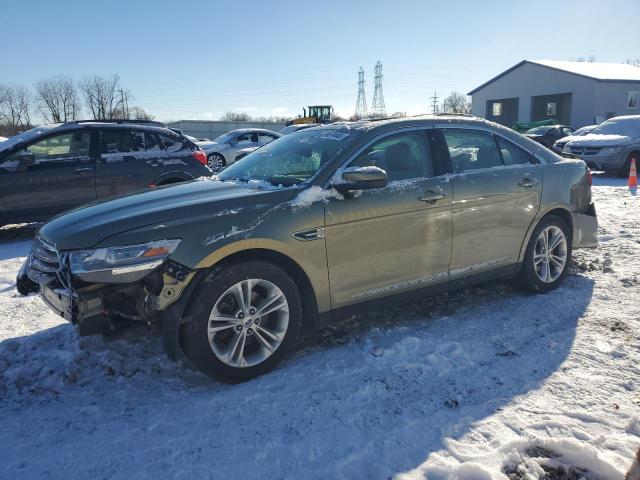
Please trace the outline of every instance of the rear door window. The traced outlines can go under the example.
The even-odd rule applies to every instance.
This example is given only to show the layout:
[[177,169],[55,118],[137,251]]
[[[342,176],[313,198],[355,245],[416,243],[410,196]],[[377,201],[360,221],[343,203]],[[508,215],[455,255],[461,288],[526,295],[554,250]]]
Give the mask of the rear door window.
[[451,160],[454,173],[462,173],[477,170],[498,167],[503,165],[500,152],[497,147],[496,142],[492,134],[476,130],[458,129],[443,129],[443,134]]
[[157,152],[162,151],[162,147],[157,137],[153,134],[145,133],[144,137],[145,145],[145,150],[149,152]]
[[499,146],[503,161],[506,166],[514,165],[531,164],[531,158],[530,154],[521,148],[506,140],[499,137],[496,138]]
[[145,145],[144,133],[140,132],[134,132],[123,130],[101,130],[101,140],[100,142],[102,154],[118,154],[144,151]]

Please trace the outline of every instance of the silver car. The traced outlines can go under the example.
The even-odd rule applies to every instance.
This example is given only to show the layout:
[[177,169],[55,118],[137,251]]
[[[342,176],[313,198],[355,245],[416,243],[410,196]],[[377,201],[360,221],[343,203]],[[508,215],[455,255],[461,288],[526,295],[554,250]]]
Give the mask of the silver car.
[[629,175],[631,160],[635,159],[637,165],[640,158],[640,116],[621,116],[612,118],[599,125],[588,134],[568,142],[564,147],[562,152],[576,156],[584,160],[590,168],[595,170],[614,171],[620,176],[625,177]]
[[281,137],[280,133],[265,129],[248,128],[234,130],[218,137],[212,141],[206,142],[198,142],[197,145],[206,153],[208,160],[208,166],[216,173],[256,149]]
[[580,128],[576,130],[570,135],[564,137],[558,140],[553,144],[552,149],[555,152],[559,154],[563,152],[564,147],[568,142],[576,139],[576,137],[580,137],[592,132],[598,125],[589,125]]

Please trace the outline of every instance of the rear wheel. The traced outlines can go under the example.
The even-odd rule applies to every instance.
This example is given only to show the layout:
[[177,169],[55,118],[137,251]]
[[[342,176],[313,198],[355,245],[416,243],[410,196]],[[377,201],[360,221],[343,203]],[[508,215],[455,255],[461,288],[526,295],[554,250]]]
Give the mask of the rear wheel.
[[542,293],[557,288],[565,276],[571,260],[571,233],[566,223],[559,216],[549,215],[540,222],[530,238],[520,275],[520,282],[528,290]]
[[270,370],[293,350],[301,325],[301,301],[295,283],[282,269],[270,263],[254,261],[230,266],[205,283],[192,301],[193,320],[181,329],[181,343],[186,355],[198,369],[210,376],[233,382],[248,380]]
[[226,162],[223,156],[217,153],[213,153],[208,156],[207,164],[215,174],[219,172],[226,166]]

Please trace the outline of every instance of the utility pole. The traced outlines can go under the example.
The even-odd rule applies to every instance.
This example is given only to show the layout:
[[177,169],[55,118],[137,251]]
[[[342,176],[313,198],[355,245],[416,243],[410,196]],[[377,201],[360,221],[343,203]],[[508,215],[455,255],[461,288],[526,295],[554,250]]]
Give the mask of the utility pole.
[[434,95],[431,97],[430,98],[432,102],[431,101],[432,114],[435,115],[439,113],[438,101],[439,97],[437,96],[437,92],[434,92]]
[[128,93],[125,93],[124,89],[120,89],[120,95],[121,97],[120,101],[122,108],[123,115],[123,119],[129,119],[128,97]]
[[374,85],[374,95],[372,105],[372,117],[386,117],[386,110],[383,93],[382,80],[383,76],[382,71],[382,65],[380,61],[378,61],[375,66]]
[[355,115],[356,120],[365,119],[367,116],[367,108],[365,90],[364,70],[361,66],[358,75],[358,94]]

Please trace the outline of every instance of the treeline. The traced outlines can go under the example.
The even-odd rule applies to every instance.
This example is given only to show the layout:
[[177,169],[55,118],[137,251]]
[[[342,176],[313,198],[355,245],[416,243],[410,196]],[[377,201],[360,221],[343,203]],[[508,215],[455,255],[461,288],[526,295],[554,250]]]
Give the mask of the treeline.
[[95,75],[85,77],[79,81],[67,76],[59,75],[41,79],[31,87],[20,85],[0,85],[0,135],[10,136],[33,127],[32,120],[38,113],[46,123],[55,123],[71,121],[85,118],[100,119],[129,119],[152,120],[153,116],[149,115],[143,108],[129,105],[134,98],[129,91],[122,87],[118,74],[107,77]]

